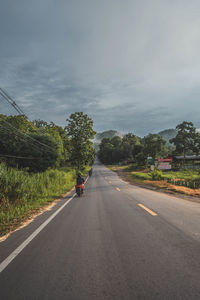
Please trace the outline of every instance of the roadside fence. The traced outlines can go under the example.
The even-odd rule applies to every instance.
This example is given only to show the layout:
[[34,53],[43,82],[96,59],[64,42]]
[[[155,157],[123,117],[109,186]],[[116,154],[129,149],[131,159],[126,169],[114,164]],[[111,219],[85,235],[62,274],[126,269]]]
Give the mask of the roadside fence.
[[193,189],[199,189],[200,187],[200,180],[179,180],[171,179],[167,179],[167,183],[168,182],[174,185],[178,186],[182,186],[187,187]]

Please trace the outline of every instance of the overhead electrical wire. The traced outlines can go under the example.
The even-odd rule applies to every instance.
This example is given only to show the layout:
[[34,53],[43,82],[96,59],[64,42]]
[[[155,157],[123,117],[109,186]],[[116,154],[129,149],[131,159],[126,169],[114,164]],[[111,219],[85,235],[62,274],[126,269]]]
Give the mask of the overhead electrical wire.
[[[7,92],[0,87],[0,94],[7,102],[11,104],[20,115],[23,115],[28,119],[24,112],[22,110],[17,104],[11,96],[9,96]],[[53,152],[52,148],[44,143],[41,142],[31,137],[27,134],[22,132],[18,129],[5,120],[0,116],[3,122],[4,122],[9,126],[15,130],[17,131],[28,139],[29,139],[38,144],[37,146],[39,145],[45,147],[51,151],[52,152]],[[31,145],[35,145],[35,146],[37,145],[33,144]]]
[[33,160],[38,158],[28,157],[17,156],[11,155],[1,155],[0,153],[0,157],[16,158],[19,159],[26,159]]
[[7,92],[0,87],[0,95],[10,104],[11,104],[18,113],[26,116],[24,112],[22,110],[14,100],[11,96],[9,96]]
[[10,131],[10,129],[6,127],[2,126],[2,124],[0,124],[0,132],[1,132],[5,133],[6,131],[6,134],[17,137],[18,138],[22,141],[28,144],[34,149],[37,151],[41,151],[40,152],[44,150],[44,148],[42,148],[35,144],[33,142],[23,138],[22,136],[12,131]]
[[[27,140],[23,138],[24,137],[23,133],[18,134],[18,133],[12,131],[12,129],[4,126],[1,124],[0,123],[0,128],[1,132],[5,133],[6,132],[7,134],[14,135],[14,136],[19,138],[21,140],[25,142],[31,144],[29,145],[33,146],[37,148],[37,150],[41,150],[41,148],[38,148],[40,147]],[[22,136],[23,134],[23,137]]]
[[14,136],[18,138],[22,141],[29,144],[31,146],[37,150],[40,150],[41,152],[41,148],[40,148],[36,145],[31,142],[30,142],[26,140],[20,135],[12,131],[10,131],[10,129],[6,127],[4,127],[1,123],[0,125],[0,132],[5,133],[9,135],[10,135]]
[[31,137],[27,134],[22,132],[18,129],[5,120],[0,116],[0,117],[2,120],[4,122],[9,126],[21,134],[22,134],[29,139],[40,145],[49,149],[53,152],[51,147],[41,142],[40,142],[37,140]]

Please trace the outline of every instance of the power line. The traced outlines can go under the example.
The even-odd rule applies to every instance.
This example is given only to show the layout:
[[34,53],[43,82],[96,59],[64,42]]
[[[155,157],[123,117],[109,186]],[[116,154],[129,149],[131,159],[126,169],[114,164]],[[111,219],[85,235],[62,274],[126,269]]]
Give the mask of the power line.
[[15,130],[22,134],[31,140],[39,144],[40,145],[49,149],[53,152],[51,147],[41,142],[40,142],[37,140],[31,137],[25,133],[21,132],[20,130],[13,126],[8,122],[5,120],[0,116],[0,117],[2,120],[4,122],[14,129]]
[[28,157],[19,156],[9,155],[1,155],[0,153],[0,157],[7,157],[12,158],[25,159],[32,159],[30,160],[34,159],[33,160],[38,158]]
[[[22,141],[26,143],[28,142],[22,138],[18,135],[12,132],[9,132],[9,131],[5,133],[10,134],[13,136],[13,135],[17,137]],[[33,144],[30,144],[30,146],[34,149],[38,151],[40,149],[38,148]],[[4,132],[3,133],[6,131],[2,131],[0,127],[0,132]],[[15,156],[11,156],[14,157],[19,158],[21,157]],[[37,158],[32,158],[35,159],[36,159],[40,157],[40,156],[35,157]],[[0,154],[0,158],[2,156],[4,156]],[[10,157],[8,156],[7,156],[5,157]],[[20,158],[25,158],[23,157],[22,157]]]
[[36,150],[40,152],[42,151],[42,154],[44,154],[43,149],[40,147],[34,144],[33,142],[26,140],[20,136],[20,135],[14,132],[9,130],[9,128],[5,127],[0,124],[0,132],[6,133],[6,134],[17,137],[18,138],[22,141],[26,143],[31,147]]
[[26,116],[24,112],[22,110],[14,100],[11,96],[9,96],[7,92],[1,88],[0,89],[0,94],[8,103],[12,105],[17,112],[21,115],[21,114]]
[[[28,119],[24,112],[21,109],[16,103],[11,96],[8,95],[7,92],[0,87],[0,94],[7,102],[11,104],[20,115],[23,115]],[[11,127],[16,130],[20,133],[24,135],[28,138],[36,143],[37,143],[42,146],[47,148],[50,149],[51,152],[53,152],[51,147],[31,137],[25,133],[20,132],[20,130],[13,126],[8,122],[2,118],[3,121]]]
[[[41,152],[41,148],[37,147],[36,145],[31,142],[28,141],[24,139],[19,135],[11,131],[9,131],[9,128],[5,127],[1,124],[0,125],[0,132],[2,132],[8,134],[13,135],[17,137],[21,140],[25,142],[26,143],[30,144],[30,146],[31,146],[37,150],[40,150]],[[36,159],[40,156],[34,158],[32,157],[17,156],[11,155],[1,155],[0,153],[0,157],[5,157],[26,159]]]
[[0,125],[0,132],[2,132],[13,136],[13,135],[18,138],[22,141],[26,143],[30,144],[30,146],[31,146],[37,150],[40,150],[41,152],[41,148],[40,148],[36,145],[31,142],[26,140],[23,138],[18,134],[14,132],[9,130],[10,129],[6,127],[1,124]]

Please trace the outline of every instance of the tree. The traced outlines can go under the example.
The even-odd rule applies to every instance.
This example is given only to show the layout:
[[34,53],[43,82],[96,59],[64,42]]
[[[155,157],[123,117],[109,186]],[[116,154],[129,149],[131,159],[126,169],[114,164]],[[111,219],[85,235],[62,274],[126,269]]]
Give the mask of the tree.
[[60,153],[59,152],[59,147],[58,145],[53,138],[49,135],[44,134],[33,133],[28,135],[33,140],[27,139],[22,143],[21,142],[22,149],[21,147],[19,155],[21,155],[24,157],[29,157],[33,158],[29,160],[23,159],[19,159],[18,158],[17,163],[20,168],[27,168],[31,172],[43,172],[48,168],[53,167],[57,167],[57,161]]
[[43,134],[47,134],[51,136],[54,140],[58,146],[58,156],[57,161],[56,163],[57,167],[64,165],[69,161],[71,148],[70,143],[70,141],[65,129],[64,129],[60,126],[59,126],[52,122],[48,123],[46,121],[40,120],[34,120],[34,125],[39,129],[37,130]]
[[[23,115],[6,116],[0,115],[0,123],[5,126],[8,127],[8,126],[13,129],[13,127],[21,132],[25,133],[29,133],[36,132],[37,130],[36,126],[35,126],[34,122],[32,122],[28,121],[27,117]],[[9,123],[10,125],[10,126],[8,125]]]
[[100,160],[104,163],[117,163],[125,161],[133,161],[138,164],[142,166],[144,160],[144,156],[142,152],[143,148],[143,146],[141,143],[139,138],[135,135],[131,133],[127,133],[123,138],[116,136],[110,139],[108,138],[104,138],[101,142],[99,148],[100,148],[99,155]]
[[120,147],[122,142],[122,138],[119,136],[114,136],[114,137],[110,139],[111,144],[115,147],[118,148]]
[[185,162],[185,157],[187,153],[194,153],[199,154],[200,137],[199,133],[196,130],[192,122],[188,122],[184,121],[176,126],[176,129],[178,132],[175,138],[171,139],[170,142],[174,144],[176,148],[175,152],[178,154],[183,154],[184,158],[184,164]]
[[165,146],[166,142],[160,135],[156,134],[149,134],[143,138],[142,142],[144,146],[143,151],[146,156],[151,156],[153,160],[153,164],[154,163],[157,156],[163,154],[165,150]]
[[69,119],[68,120],[67,118],[68,124],[65,128],[66,132],[70,139],[71,147],[71,162],[76,165],[78,169],[79,169],[83,168],[85,164],[90,163],[91,163],[94,158],[94,152],[93,145],[91,141],[96,133],[93,129],[93,121],[92,119],[87,116],[89,115],[82,113],[84,112],[76,112],[72,114],[71,114]]
[[136,144],[134,148],[132,154],[133,152],[133,157],[135,161],[138,166],[143,166],[145,165],[146,157],[143,150],[144,150],[144,145],[140,143],[138,144]]
[[124,160],[128,160],[130,161],[135,160],[135,149],[140,143],[140,142],[139,138],[135,135],[131,133],[125,134],[122,140],[123,158]]
[[49,167],[53,167],[58,166],[58,160],[60,156],[60,145],[56,139],[48,133],[46,132],[39,131],[37,127],[34,122],[29,122],[25,116],[8,116],[0,115],[0,155],[1,161],[8,163],[6,164],[13,167],[26,168],[32,172],[38,172],[45,171]]
[[[114,137],[110,139],[110,143],[113,145],[110,147],[111,150],[112,148],[112,150],[109,156],[110,156],[111,163],[117,163],[121,161],[122,159],[123,161],[122,144],[122,138],[119,136],[114,136]],[[109,149],[109,147],[107,148]]]
[[104,163],[112,163],[113,161],[113,157],[114,145],[112,144],[110,139],[108,138],[103,138],[99,146],[99,151],[98,155],[100,160]]

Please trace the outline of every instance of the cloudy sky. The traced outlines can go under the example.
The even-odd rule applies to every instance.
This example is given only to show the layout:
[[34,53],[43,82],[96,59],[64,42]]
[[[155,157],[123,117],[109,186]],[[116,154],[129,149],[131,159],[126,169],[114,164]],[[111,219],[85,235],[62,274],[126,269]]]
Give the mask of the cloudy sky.
[[[96,130],[101,131],[109,129],[114,129],[124,132],[133,132],[141,136],[152,132],[156,132],[168,128],[172,128],[184,120],[192,121],[198,128],[200,124],[200,0],[194,0],[55,0],[0,0],[0,87],[4,88],[16,101],[30,119],[41,119],[65,126],[67,117],[74,111],[83,111],[93,118]],[[0,113],[11,114],[16,112],[0,97]]]

